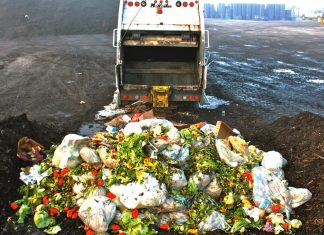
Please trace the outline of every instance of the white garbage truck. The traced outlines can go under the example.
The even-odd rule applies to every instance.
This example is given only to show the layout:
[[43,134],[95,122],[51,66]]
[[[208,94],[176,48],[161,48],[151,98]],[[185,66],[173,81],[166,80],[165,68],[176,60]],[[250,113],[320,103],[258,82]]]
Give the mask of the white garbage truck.
[[138,101],[152,102],[154,107],[168,107],[170,102],[197,102],[204,103],[207,74],[207,68],[205,56],[205,48],[209,47],[209,35],[205,28],[204,24],[203,3],[197,0],[120,0],[119,11],[118,25],[114,32],[114,36],[113,44],[117,51],[115,71],[116,81],[116,96],[119,104]]

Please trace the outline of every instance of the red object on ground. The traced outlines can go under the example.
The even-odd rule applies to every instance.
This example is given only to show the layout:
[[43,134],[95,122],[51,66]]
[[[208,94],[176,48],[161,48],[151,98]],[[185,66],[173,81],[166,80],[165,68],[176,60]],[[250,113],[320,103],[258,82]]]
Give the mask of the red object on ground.
[[139,209],[133,209],[132,212],[132,218],[137,218],[139,213],[138,210]]
[[275,204],[277,205],[272,206],[271,211],[275,213],[275,212],[279,212],[281,210],[281,206],[279,204]]
[[49,203],[49,199],[48,196],[44,196],[42,200],[43,204],[46,205]]
[[97,181],[97,186],[102,186],[103,185],[103,181],[104,180],[100,179]]
[[106,196],[111,199],[115,199],[116,197],[116,195],[110,192],[108,192],[107,191]]
[[73,213],[71,218],[74,219],[78,218],[78,212],[74,212],[76,213]]
[[96,177],[98,175],[98,171],[97,170],[93,170],[92,173],[92,175]]
[[115,224],[114,223],[111,227],[111,229],[114,231],[122,229],[121,228],[119,225]]
[[63,176],[69,173],[70,170],[67,168],[63,168],[65,169],[61,170],[60,176]]
[[165,230],[169,230],[170,228],[171,227],[167,224],[161,224],[160,227],[160,229]]
[[49,213],[50,211],[49,215],[52,216],[54,216],[58,214],[59,212],[60,211],[56,208],[49,208]]
[[64,179],[62,178],[60,178],[58,182],[58,186],[62,186],[64,183]]
[[60,174],[56,171],[53,172],[53,177],[55,178],[59,178]]
[[15,203],[11,203],[10,206],[13,210],[17,210],[19,207],[19,205]]
[[95,234],[93,230],[89,229],[88,231],[87,229],[86,235],[94,235]]

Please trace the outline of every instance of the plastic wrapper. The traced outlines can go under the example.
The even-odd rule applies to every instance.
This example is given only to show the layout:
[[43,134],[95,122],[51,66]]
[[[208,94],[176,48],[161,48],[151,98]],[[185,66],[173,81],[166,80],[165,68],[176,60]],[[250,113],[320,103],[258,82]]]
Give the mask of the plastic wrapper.
[[264,152],[262,163],[261,161],[261,165],[265,167],[267,169],[272,171],[283,168],[287,163],[287,160],[284,158],[282,156],[279,152],[274,151],[270,151],[265,153]]
[[289,187],[288,190],[289,190],[290,198],[290,204],[292,208],[294,208],[298,207],[303,204],[310,200],[312,196],[312,194],[308,189],[304,188],[299,188]]
[[103,233],[107,231],[109,226],[109,225],[115,216],[116,212],[116,205],[111,200],[104,196],[93,196],[85,200],[82,204],[79,209],[78,214],[83,223],[97,233]]
[[200,172],[195,174],[190,177],[189,181],[192,181],[198,186],[199,190],[203,190],[210,184],[211,180],[212,179],[210,175],[208,175],[204,174]]
[[160,138],[155,138],[151,140],[152,145],[160,151],[164,150],[168,145],[169,143],[168,141]]
[[83,174],[79,176],[78,175],[74,175],[72,176],[73,180],[77,181],[75,182],[80,182],[85,183],[90,180],[93,180],[94,178],[93,174],[90,172]]
[[246,158],[242,157],[241,155],[234,152],[229,149],[220,139],[216,139],[216,145],[217,151],[222,161],[223,161],[227,164],[232,167],[238,167],[236,166],[243,164],[241,163],[246,163],[248,162]]
[[49,176],[49,174],[48,172],[44,172],[40,174],[39,171],[41,170],[41,166],[39,165],[33,165],[29,170],[28,174],[27,175],[24,171],[20,172],[20,180],[21,180],[26,184],[35,184],[37,181],[37,184],[40,184],[40,181],[44,178],[48,176]]
[[204,126],[199,129],[206,135],[214,134],[213,133],[213,132],[216,126],[211,124],[205,124]]
[[181,211],[179,212],[173,212],[169,213],[170,218],[171,220],[176,222],[178,225],[182,225],[186,223],[189,218],[189,217],[186,213],[185,211]]
[[111,153],[110,154],[110,149],[109,149],[105,147],[102,147],[100,148],[98,153],[100,158],[104,165],[108,167],[108,168],[112,168],[116,167],[118,163],[116,159],[114,158],[113,157]]
[[72,169],[79,165],[82,161],[80,157],[79,152],[80,151],[82,147],[87,146],[89,142],[89,138],[73,134],[68,134],[70,135],[65,136],[62,142],[57,148],[54,153],[53,159],[52,160],[52,164],[56,167],[62,169],[67,168]]
[[183,197],[177,197],[176,199],[172,197],[170,197],[166,199],[166,200],[161,206],[156,209],[158,213],[175,212],[180,211],[185,209],[185,198]]
[[186,186],[188,182],[187,181],[186,177],[183,171],[179,169],[176,169],[176,172],[173,173],[171,177],[171,181],[172,181],[171,183],[173,188],[179,190]]
[[218,183],[216,177],[214,177],[210,183],[205,189],[204,192],[208,194],[209,195],[214,198],[218,198],[221,195],[222,189]]
[[214,231],[218,229],[222,230],[226,232],[229,231],[230,227],[226,221],[226,220],[225,216],[217,211],[214,211],[202,221],[198,224],[198,227],[199,231],[203,233],[206,232]]
[[160,184],[157,179],[149,175],[145,178],[143,183],[137,182],[131,183],[124,185],[113,185],[109,188],[110,192],[111,192],[117,196],[121,204],[125,207],[129,209],[154,207],[162,205],[166,199],[167,192],[166,188],[164,184]]
[[101,161],[99,157],[96,153],[95,150],[92,149],[88,147],[83,147],[82,149],[81,147],[80,154],[81,158],[86,162],[92,164],[96,164],[101,163]]

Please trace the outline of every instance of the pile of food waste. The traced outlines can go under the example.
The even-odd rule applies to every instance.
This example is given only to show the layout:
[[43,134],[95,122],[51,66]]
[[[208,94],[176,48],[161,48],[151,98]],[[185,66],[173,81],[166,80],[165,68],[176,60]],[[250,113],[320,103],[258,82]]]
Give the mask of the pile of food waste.
[[222,230],[228,233],[240,233],[251,230],[261,230],[275,234],[284,233],[293,233],[302,225],[302,221],[294,218],[293,209],[308,201],[312,197],[308,189],[291,187],[285,179],[283,168],[288,162],[276,151],[264,152],[244,140],[240,133],[223,136],[218,135],[216,126],[205,123],[198,123],[182,129],[177,129],[170,121],[163,119],[147,119],[136,122],[130,122],[120,129],[112,128],[107,131],[94,133],[91,138],[72,134],[66,135],[61,144],[43,152],[46,158],[30,167],[22,169],[19,177],[25,184],[20,187],[21,199],[11,203],[12,209],[17,211],[18,223],[24,223],[26,216],[33,216],[36,227],[49,234],[58,234],[62,230],[56,219],[60,214],[72,219],[82,219],[86,234],[156,234],[160,230],[172,230],[180,234],[203,234],[217,230]]

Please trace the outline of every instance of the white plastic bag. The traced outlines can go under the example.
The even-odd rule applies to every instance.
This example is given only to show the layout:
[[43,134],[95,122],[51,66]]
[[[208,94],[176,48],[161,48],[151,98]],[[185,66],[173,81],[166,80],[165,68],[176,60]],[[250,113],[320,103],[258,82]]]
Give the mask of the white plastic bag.
[[94,196],[87,199],[86,199],[81,205],[79,209],[78,214],[83,223],[97,233],[103,233],[107,231],[109,226],[109,225],[115,216],[116,212],[116,206],[111,200],[104,196]]
[[110,154],[110,150],[106,147],[100,147],[99,150],[99,156],[104,165],[108,167],[108,168],[112,168],[116,167],[118,163],[116,159],[112,157],[112,154]]
[[189,178],[189,181],[192,181],[198,186],[199,190],[203,190],[210,184],[211,180],[211,176],[204,174],[200,172],[198,173],[196,173]]
[[284,158],[282,156],[279,152],[274,151],[271,151],[264,153],[263,158],[261,165],[265,167],[267,169],[272,171],[283,168],[287,163],[287,160]]
[[118,199],[123,206],[129,209],[142,208],[156,207],[161,205],[165,202],[166,198],[167,192],[166,188],[164,184],[160,184],[157,179],[150,175],[145,178],[143,183],[137,182],[130,183],[125,185],[113,185],[108,189],[119,198]]
[[101,163],[101,161],[99,157],[96,153],[95,150],[92,149],[88,147],[83,147],[82,149],[81,147],[80,154],[81,158],[86,162],[92,164],[96,164]]
[[216,199],[217,198],[221,195],[222,189],[218,183],[216,177],[214,177],[210,183],[206,188],[204,191],[212,197]]
[[53,159],[52,160],[52,164],[56,167],[62,169],[67,168],[72,169],[79,165],[83,161],[80,157],[79,152],[82,147],[87,146],[89,142],[89,138],[73,134],[68,134],[70,135],[65,136],[62,142],[57,148],[54,153]]
[[220,139],[216,139],[216,145],[217,151],[219,155],[221,160],[223,161],[228,165],[232,167],[238,167],[236,166],[243,164],[241,163],[246,163],[248,162],[247,159],[241,156],[240,155],[240,154],[235,153],[228,148]]
[[307,189],[303,188],[299,188],[289,187],[288,190],[289,190],[290,198],[290,204],[292,208],[294,208],[298,207],[303,204],[310,200],[312,196],[312,193]]
[[179,190],[186,186],[188,182],[187,181],[186,177],[184,173],[185,172],[179,169],[176,169],[176,172],[173,173],[171,177],[171,182],[172,188]]
[[262,166],[252,168],[252,173],[254,181],[253,186],[253,199],[256,205],[260,208],[265,209],[268,213],[271,212],[271,207],[274,205],[272,199],[278,199],[281,205],[285,205],[286,209],[289,210],[289,204],[290,196],[289,192],[284,183],[280,178],[276,177],[273,173]]
[[185,199],[184,197],[175,199],[176,198],[170,197],[166,199],[166,200],[160,207],[156,208],[156,209],[158,213],[175,212],[180,211],[185,209]]
[[217,211],[213,211],[210,215],[198,224],[198,228],[201,233],[203,233],[217,230],[218,229],[225,231],[229,231],[230,227],[226,221],[226,220],[225,216]]

